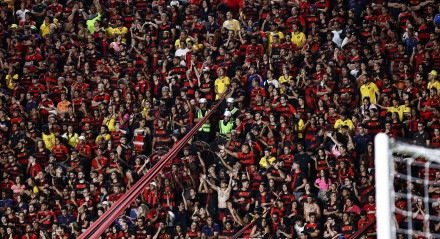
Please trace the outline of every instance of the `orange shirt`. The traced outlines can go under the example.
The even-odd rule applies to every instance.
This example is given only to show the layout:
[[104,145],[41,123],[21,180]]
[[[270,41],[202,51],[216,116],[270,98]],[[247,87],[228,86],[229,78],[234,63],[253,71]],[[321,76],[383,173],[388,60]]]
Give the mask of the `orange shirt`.
[[68,108],[71,103],[67,100],[63,100],[65,101],[60,101],[57,105],[57,111],[60,113],[64,113],[68,112]]

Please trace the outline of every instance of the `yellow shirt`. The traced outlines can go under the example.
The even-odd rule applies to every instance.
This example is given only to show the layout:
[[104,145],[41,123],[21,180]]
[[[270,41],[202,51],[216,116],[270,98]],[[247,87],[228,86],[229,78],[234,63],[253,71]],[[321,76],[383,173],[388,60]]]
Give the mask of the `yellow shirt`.
[[109,131],[112,132],[116,130],[115,127],[116,120],[115,117],[111,117],[111,118],[107,120],[108,117],[107,116],[104,120],[104,122],[106,121],[105,125],[106,125]]
[[55,135],[52,133],[51,133],[47,135],[43,133],[42,134],[42,139],[46,148],[51,151],[53,147],[55,144]]
[[291,35],[291,40],[298,48],[302,48],[305,45],[306,41],[306,37],[304,33],[302,32],[298,32],[296,33],[292,32]]
[[18,80],[19,76],[18,74],[14,74],[11,78],[11,75],[7,74],[9,75],[6,75],[6,84],[8,88],[8,89],[13,90],[14,88],[13,82]]
[[286,77],[283,75],[279,77],[278,81],[280,85],[285,83],[289,83],[291,81],[292,77],[293,76],[288,76]]
[[411,108],[405,105],[401,105],[396,107],[395,106],[387,107],[387,112],[393,113],[397,113],[400,121],[403,121],[404,115],[407,113],[411,113]]
[[216,100],[217,99],[219,99],[221,95],[225,92],[230,84],[230,78],[226,76],[222,76],[224,77],[220,77],[215,80]]
[[267,157],[262,157],[259,162],[259,165],[264,168],[267,168],[272,165],[275,160],[276,162],[276,158],[275,157],[265,158]]
[[[174,44],[176,49],[179,49],[180,47],[180,38],[178,38],[175,42]],[[191,41],[191,39],[190,38],[186,38],[185,42],[187,43]]]
[[362,98],[361,102],[365,97],[369,97],[370,99],[370,103],[372,104],[376,104],[377,102],[376,96],[379,92],[379,90],[375,83],[371,82],[364,84],[360,87],[361,98]]
[[279,39],[281,40],[285,38],[284,34],[282,33],[284,32],[269,32],[268,35],[268,45],[271,46],[271,43],[272,45],[274,35],[278,35]]
[[72,134],[74,135],[67,135],[66,133],[67,140],[69,145],[73,147],[74,149],[78,143],[79,139],[79,135],[76,133]]
[[114,27],[109,27],[106,29],[107,35],[111,38],[118,37],[116,36],[121,35],[123,37],[123,41],[125,41],[124,36],[128,33],[128,29],[127,28],[122,26],[123,27],[118,27],[112,28]]
[[399,113],[398,111],[399,117],[399,118],[402,122],[404,118],[404,117],[406,114],[410,114],[411,112],[411,107],[404,105],[400,105],[399,108]]
[[303,134],[302,132],[304,129],[305,124],[303,119],[299,119],[296,125],[296,129],[298,133],[298,138],[301,139],[303,138]]
[[387,110],[387,112],[393,113],[397,113],[399,114],[399,118],[400,120],[400,116],[399,112],[400,110],[399,108],[401,107],[397,106],[398,107],[394,106],[391,106],[386,108]]
[[334,127],[335,129],[339,129],[343,126],[348,126],[349,130],[353,130],[354,126],[352,121],[349,119],[341,120],[343,119],[339,119],[335,121]]
[[42,24],[40,27],[40,32],[42,37],[44,37],[50,33],[50,24],[46,24],[46,23],[44,20]]
[[192,50],[195,52],[197,52],[201,50],[203,50],[204,46],[203,44],[193,44]]
[[111,135],[110,134],[107,134],[103,135],[98,135],[96,138],[96,142],[100,142],[102,140],[107,141],[111,139]]
[[234,19],[230,20],[223,21],[225,22],[223,24],[222,27],[228,30],[233,30],[231,31],[238,32],[240,29],[240,24],[238,20]]
[[436,88],[439,92],[440,88],[440,82],[437,80],[433,81],[435,82],[428,82],[427,88],[429,89],[434,88]]

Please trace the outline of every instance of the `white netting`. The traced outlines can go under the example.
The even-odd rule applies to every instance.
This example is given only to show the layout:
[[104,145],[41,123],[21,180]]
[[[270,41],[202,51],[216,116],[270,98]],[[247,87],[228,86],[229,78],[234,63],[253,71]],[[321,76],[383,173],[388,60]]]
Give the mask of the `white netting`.
[[389,155],[393,159],[390,165],[391,178],[393,182],[391,193],[391,210],[394,216],[391,224],[392,236],[396,235],[396,238],[440,238],[440,150],[432,149],[420,146],[412,145],[394,140],[390,140]]

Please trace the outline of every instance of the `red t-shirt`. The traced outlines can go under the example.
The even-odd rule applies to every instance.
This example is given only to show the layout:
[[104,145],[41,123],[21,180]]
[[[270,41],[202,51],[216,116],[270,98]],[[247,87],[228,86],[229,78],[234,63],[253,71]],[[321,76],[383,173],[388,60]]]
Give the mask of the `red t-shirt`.
[[238,152],[237,154],[237,158],[240,162],[242,164],[246,166],[249,166],[255,164],[255,156],[253,152],[250,152],[246,154],[242,152]]

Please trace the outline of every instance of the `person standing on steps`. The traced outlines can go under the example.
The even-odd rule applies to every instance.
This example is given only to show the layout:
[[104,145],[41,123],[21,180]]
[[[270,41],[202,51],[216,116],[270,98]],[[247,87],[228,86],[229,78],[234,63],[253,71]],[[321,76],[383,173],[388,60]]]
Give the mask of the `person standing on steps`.
[[[208,121],[204,123],[199,130],[196,136],[197,139],[205,142],[209,142],[210,138],[211,126],[209,122],[210,121]],[[200,106],[198,110],[197,111],[195,122],[196,123],[197,123],[202,120],[202,118],[206,116],[207,115],[209,111],[207,107],[208,102],[205,98],[201,98],[199,101]]]

